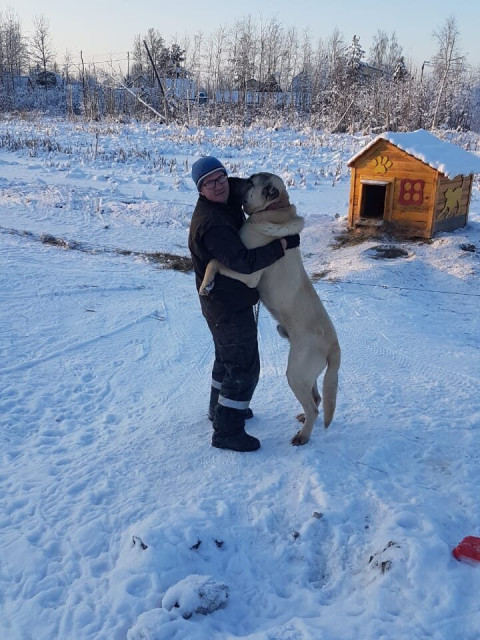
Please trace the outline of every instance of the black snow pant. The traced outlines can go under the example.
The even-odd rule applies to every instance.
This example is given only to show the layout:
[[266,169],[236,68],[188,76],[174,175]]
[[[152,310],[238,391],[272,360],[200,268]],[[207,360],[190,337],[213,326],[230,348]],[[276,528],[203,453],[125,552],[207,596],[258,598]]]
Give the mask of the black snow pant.
[[260,367],[257,338],[257,328],[252,307],[237,313],[229,322],[217,324],[207,320],[215,344],[215,359],[212,372],[212,393],[218,392],[218,404],[233,409],[242,410],[247,409],[259,379]]

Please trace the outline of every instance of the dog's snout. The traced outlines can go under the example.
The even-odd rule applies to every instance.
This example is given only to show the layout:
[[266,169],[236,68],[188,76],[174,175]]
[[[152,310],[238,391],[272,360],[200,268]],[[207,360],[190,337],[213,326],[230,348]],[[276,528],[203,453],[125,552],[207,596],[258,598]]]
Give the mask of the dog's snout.
[[245,179],[244,182],[242,192],[242,204],[245,205],[248,203],[249,197],[251,192],[254,187],[253,181],[250,179]]

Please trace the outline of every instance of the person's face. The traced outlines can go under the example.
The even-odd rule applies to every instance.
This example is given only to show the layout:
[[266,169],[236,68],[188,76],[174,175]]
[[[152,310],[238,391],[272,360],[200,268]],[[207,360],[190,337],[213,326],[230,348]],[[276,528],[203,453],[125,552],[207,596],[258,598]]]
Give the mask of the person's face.
[[228,179],[224,171],[218,170],[210,175],[203,181],[199,192],[210,201],[220,203],[226,203],[229,196],[229,186]]

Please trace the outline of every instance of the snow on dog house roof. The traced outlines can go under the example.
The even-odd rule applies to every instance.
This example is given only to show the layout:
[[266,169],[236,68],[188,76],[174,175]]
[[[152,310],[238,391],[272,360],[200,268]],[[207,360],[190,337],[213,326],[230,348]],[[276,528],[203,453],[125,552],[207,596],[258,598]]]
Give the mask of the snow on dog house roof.
[[412,132],[404,133],[385,132],[378,136],[347,162],[350,167],[356,160],[381,139],[386,140],[395,146],[440,172],[450,179],[460,175],[467,175],[480,172],[480,157],[468,152],[453,144],[442,140],[423,129]]

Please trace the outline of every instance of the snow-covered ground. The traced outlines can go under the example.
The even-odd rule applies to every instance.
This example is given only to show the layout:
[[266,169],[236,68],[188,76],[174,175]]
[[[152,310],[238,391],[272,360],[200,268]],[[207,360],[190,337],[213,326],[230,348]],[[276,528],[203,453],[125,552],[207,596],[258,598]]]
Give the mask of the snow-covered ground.
[[[57,121],[4,119],[0,124],[0,638],[11,640],[391,640],[478,640],[480,632],[480,568],[455,561],[450,552],[465,535],[480,535],[480,192],[475,184],[468,227],[424,242],[404,242],[409,258],[376,261],[369,252],[378,241],[340,246],[335,238],[345,230],[349,188],[347,160],[372,138],[307,131],[167,128],[155,125],[86,124]],[[307,446],[291,447],[298,407],[285,379],[287,347],[264,308],[260,311],[259,328],[262,374],[252,405],[255,415],[246,428],[263,442],[258,453],[240,454],[211,448],[206,408],[213,354],[210,336],[200,312],[192,274],[163,268],[141,255],[152,251],[186,255],[188,227],[196,196],[188,170],[200,153],[218,155],[233,174],[244,175],[263,169],[282,174],[300,214],[307,218],[301,246],[306,266],[336,326],[343,353],[337,413],[328,432],[318,423]],[[462,136],[461,144],[478,150],[478,136]],[[63,240],[62,246],[52,245],[50,236]]]

